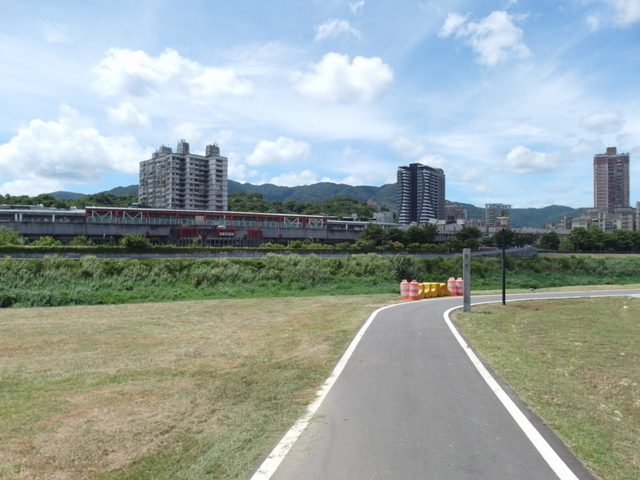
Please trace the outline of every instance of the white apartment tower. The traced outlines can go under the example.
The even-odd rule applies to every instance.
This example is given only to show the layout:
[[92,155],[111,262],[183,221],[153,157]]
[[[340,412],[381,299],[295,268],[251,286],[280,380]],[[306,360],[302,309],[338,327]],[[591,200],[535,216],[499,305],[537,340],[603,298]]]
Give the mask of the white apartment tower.
[[156,208],[224,211],[228,210],[228,158],[220,156],[220,148],[216,145],[207,145],[205,156],[192,154],[188,143],[183,138],[178,144],[176,153],[169,147],[163,146],[154,153],[151,159],[140,162],[139,200],[141,204]]

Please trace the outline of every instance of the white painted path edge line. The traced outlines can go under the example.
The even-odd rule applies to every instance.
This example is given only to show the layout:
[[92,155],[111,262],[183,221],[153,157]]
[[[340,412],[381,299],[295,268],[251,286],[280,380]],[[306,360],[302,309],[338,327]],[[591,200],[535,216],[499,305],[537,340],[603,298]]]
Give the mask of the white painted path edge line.
[[379,312],[398,305],[388,305],[373,312],[354,338],[330,375],[318,392],[315,399],[309,406],[304,416],[299,419],[294,425],[285,435],[264,461],[259,468],[251,478],[251,480],[269,480],[275,472],[286,455],[307,426],[308,425],[344,368],[364,334]]
[[[326,396],[344,368],[364,334],[380,311],[405,304],[395,304],[383,307],[373,312],[358,333],[345,352],[329,377],[318,392],[314,401],[309,406],[306,412],[285,435],[249,480],[269,480],[317,411]],[[558,476],[560,480],[579,480],[514,403],[487,370],[459,333],[449,318],[450,312],[463,307],[459,306],[447,310],[444,314],[444,319],[454,336],[483,378],[495,394],[546,461]],[[496,303],[498,300],[474,303],[474,305],[485,303]],[[554,297],[558,298],[575,298],[573,297]]]
[[448,310],[444,313],[444,319],[455,337],[480,374],[510,414],[544,459],[556,474],[560,480],[580,480],[576,476],[542,436],[538,431],[495,380],[465,341],[451,321],[449,313],[462,307],[455,307]]

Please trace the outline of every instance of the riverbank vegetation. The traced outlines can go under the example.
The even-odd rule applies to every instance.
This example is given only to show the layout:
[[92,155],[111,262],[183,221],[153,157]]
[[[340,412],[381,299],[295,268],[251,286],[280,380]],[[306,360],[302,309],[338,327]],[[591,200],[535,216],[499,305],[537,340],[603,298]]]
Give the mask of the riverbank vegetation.
[[[19,259],[8,257],[0,258],[1,307],[29,307],[109,304],[227,298],[243,298],[328,295],[397,294],[399,281],[403,279],[446,283],[449,277],[462,277],[462,261],[460,256],[424,258],[405,255],[354,254],[339,258],[323,258],[316,255],[284,255],[269,253],[260,258],[180,259],[103,259],[88,255],[76,260],[53,255],[41,258]],[[628,284],[640,282],[640,256],[613,257],[568,256],[570,257],[525,259],[507,258],[507,288],[512,289],[534,289],[559,286]],[[501,258],[472,258],[472,290],[498,289],[501,284]]]

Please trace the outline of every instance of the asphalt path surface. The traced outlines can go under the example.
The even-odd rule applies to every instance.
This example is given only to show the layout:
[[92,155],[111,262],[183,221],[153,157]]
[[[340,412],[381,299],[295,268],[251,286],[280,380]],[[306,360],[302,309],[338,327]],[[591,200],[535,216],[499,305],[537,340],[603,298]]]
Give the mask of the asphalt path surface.
[[[568,450],[560,440],[498,379],[487,381],[470,358],[470,348],[464,348],[447,322],[445,312],[463,303],[461,297],[446,297],[405,303],[378,311],[359,335],[359,342],[343,359],[344,365],[314,411],[309,414],[310,421],[297,425],[298,432],[288,436],[253,476],[253,480],[316,480],[439,479],[509,480],[596,479]],[[545,294],[509,295],[507,300],[618,295],[622,296],[639,295],[638,290],[603,291]],[[496,296],[472,297],[472,304],[501,300]],[[513,403],[515,414],[506,407]]]

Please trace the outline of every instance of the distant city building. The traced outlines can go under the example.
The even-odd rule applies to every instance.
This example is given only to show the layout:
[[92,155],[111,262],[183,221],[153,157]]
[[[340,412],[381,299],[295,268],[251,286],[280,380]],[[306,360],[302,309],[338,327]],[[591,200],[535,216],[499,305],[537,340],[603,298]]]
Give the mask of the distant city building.
[[399,167],[397,173],[397,204],[398,224],[424,224],[436,220],[446,220],[445,205],[445,175],[443,169],[435,168],[417,163]]
[[578,218],[571,219],[566,226],[572,229],[579,228],[598,228],[605,232],[612,232],[616,230],[633,230],[638,228],[639,213],[637,204],[635,209],[630,206],[630,198],[629,153],[617,154],[617,147],[608,147],[605,154],[596,154],[593,161],[594,169],[594,208],[590,208]]
[[486,227],[486,221],[483,219],[469,219],[469,218],[465,220],[465,225],[470,227],[472,226],[482,228]]
[[163,146],[154,153],[151,159],[140,162],[139,200],[141,204],[156,208],[224,211],[228,210],[228,158],[220,156],[220,148],[216,145],[206,145],[206,152],[204,156],[192,154],[188,143],[183,139],[178,143],[177,152],[173,153],[170,147]]
[[380,211],[381,212],[374,212],[373,214],[374,218],[377,223],[394,223],[395,221],[393,212],[385,211],[384,212]]
[[467,217],[467,211],[462,207],[457,205],[452,202],[446,202],[445,206],[446,224],[460,223],[465,221]]
[[629,172],[629,154],[617,154],[617,147],[608,147],[605,154],[599,154],[595,155],[593,160],[594,172],[594,208],[607,212],[612,213],[614,208],[630,208],[630,195],[629,191],[630,187]]
[[630,207],[626,208],[615,208],[610,211],[605,211],[601,209],[591,208],[589,209],[579,217],[575,218],[569,217],[564,217],[561,227],[566,230],[571,230],[577,228],[598,228],[607,233],[610,233],[616,230],[631,230],[638,229],[638,222],[640,219],[640,201],[635,208]]
[[486,227],[492,227],[501,226],[501,221],[500,223],[499,217],[509,217],[508,225],[510,224],[511,210],[511,204],[494,203],[492,204],[485,204],[485,209]]

